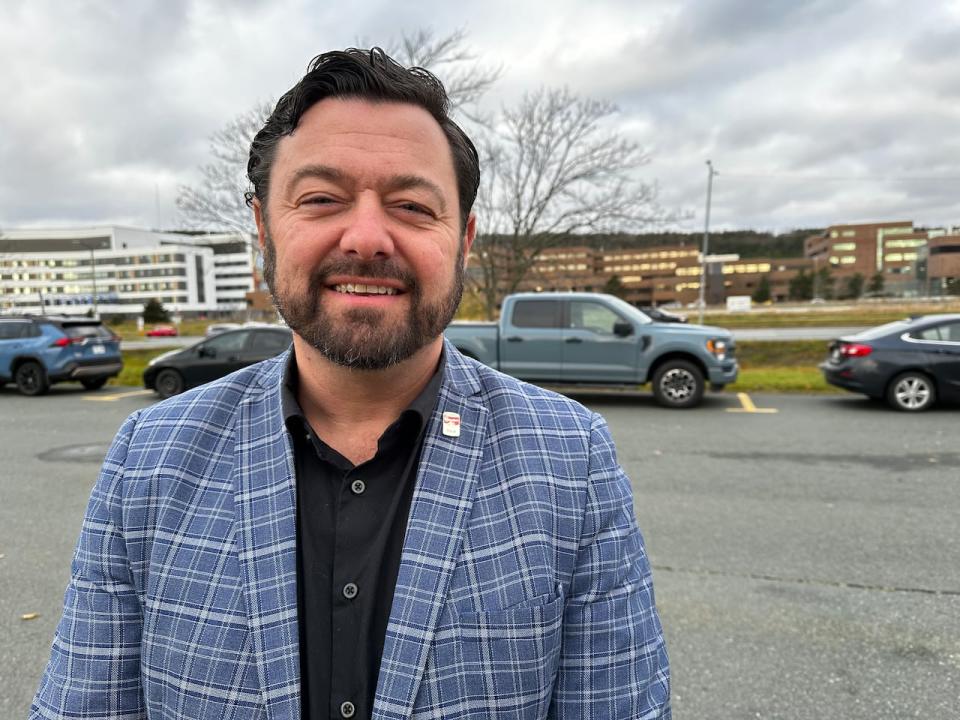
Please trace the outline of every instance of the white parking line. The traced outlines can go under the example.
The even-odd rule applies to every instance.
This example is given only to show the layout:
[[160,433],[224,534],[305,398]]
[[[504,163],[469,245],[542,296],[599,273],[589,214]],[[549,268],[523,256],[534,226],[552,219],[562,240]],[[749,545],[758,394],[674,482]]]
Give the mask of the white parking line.
[[140,390],[117,393],[110,395],[86,395],[83,399],[91,401],[106,402],[110,402],[127,397],[139,396],[153,394],[152,390],[144,389]]
[[772,414],[778,413],[778,410],[774,408],[757,408],[747,393],[737,393],[737,395],[742,407],[738,408],[727,408],[726,412],[741,413]]

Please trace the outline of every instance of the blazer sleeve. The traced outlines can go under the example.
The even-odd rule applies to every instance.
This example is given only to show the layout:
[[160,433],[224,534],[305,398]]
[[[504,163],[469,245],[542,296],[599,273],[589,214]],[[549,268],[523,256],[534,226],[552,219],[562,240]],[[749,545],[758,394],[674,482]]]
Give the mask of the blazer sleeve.
[[603,418],[594,414],[591,430],[591,455],[584,524],[565,610],[561,655],[550,715],[558,720],[575,718],[638,719],[666,719],[671,717],[668,661],[660,621],[655,605],[650,568],[643,541],[634,516],[631,483],[617,463],[613,442]]
[[71,578],[65,594],[63,614],[55,635],[50,658],[31,709],[30,718],[107,718],[129,720],[146,716],[140,682],[141,605],[133,581],[123,534],[122,505],[124,466],[135,419],[134,414],[121,427],[107,455],[89,502],[71,568]]

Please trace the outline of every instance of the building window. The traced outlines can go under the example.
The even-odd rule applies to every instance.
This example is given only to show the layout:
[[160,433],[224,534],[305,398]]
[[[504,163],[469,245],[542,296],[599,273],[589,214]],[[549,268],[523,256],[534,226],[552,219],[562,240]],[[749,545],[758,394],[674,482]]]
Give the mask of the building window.
[[856,251],[856,243],[838,243],[833,245],[833,249],[835,252]]

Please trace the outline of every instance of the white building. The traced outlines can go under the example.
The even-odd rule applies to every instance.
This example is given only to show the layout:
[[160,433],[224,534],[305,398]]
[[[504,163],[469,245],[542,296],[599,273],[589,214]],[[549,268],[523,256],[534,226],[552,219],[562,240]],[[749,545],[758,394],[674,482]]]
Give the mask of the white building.
[[98,313],[104,315],[139,315],[148,299],[157,299],[172,313],[206,313],[243,311],[246,307],[246,294],[254,289],[253,262],[250,238],[239,234],[196,235],[158,232],[115,226],[45,230],[3,230],[0,236],[0,311],[5,314],[51,312],[62,314],[83,314],[96,307]]

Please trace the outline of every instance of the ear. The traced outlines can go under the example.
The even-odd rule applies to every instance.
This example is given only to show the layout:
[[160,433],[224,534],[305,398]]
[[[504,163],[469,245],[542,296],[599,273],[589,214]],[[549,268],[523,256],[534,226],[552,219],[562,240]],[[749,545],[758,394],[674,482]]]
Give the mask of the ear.
[[463,249],[464,267],[466,267],[472,245],[475,239],[476,233],[476,218],[475,214],[471,213],[468,217],[463,239]]
[[265,240],[267,232],[265,213],[258,198],[254,197],[251,202],[258,233],[258,244],[262,255],[265,251]]

